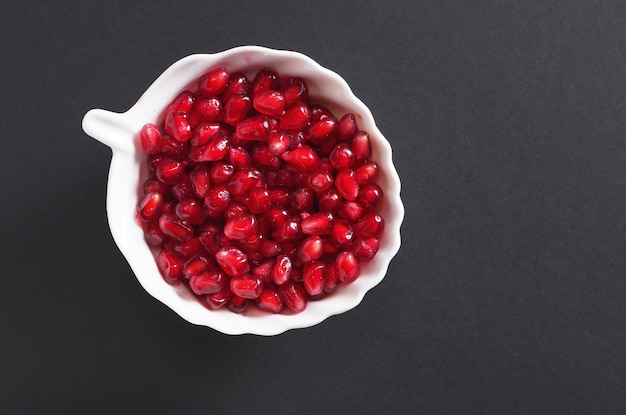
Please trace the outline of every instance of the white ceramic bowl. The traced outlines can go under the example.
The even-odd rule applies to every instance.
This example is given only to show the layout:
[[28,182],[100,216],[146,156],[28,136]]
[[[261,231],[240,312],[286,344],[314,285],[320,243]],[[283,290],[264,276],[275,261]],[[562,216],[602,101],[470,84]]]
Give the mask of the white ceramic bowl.
[[[392,161],[391,147],[376,126],[370,111],[352,92],[346,82],[335,73],[321,66],[306,56],[292,51],[283,51],[253,46],[242,46],[214,54],[198,54],[185,57],[172,65],[147,89],[134,106],[124,113],[115,113],[98,109],[91,110],[84,117],[82,125],[87,134],[110,147],[113,153],[108,179],[106,208],[112,236],[145,290],[191,323],[209,327],[227,334],[239,334],[276,335],[290,329],[310,327],[319,323],[329,317],[352,309],[361,302],[366,292],[381,282],[387,271],[390,261],[400,248],[400,228],[404,215],[404,210],[400,197],[400,181]],[[370,134],[374,160],[382,167],[377,182],[385,191],[379,210],[385,219],[386,225],[378,253],[372,261],[363,265],[360,277],[352,284],[339,286],[332,294],[319,301],[311,301],[303,312],[296,314],[272,314],[250,307],[244,316],[227,310],[209,310],[200,304],[185,288],[168,285],[159,274],[153,253],[144,239],[143,231],[136,221],[136,207],[143,183],[148,176],[145,153],[141,150],[138,135],[144,123],[160,123],[159,115],[172,99],[185,89],[192,88],[203,73],[217,66],[225,66],[230,72],[241,71],[251,79],[258,70],[268,67],[276,69],[281,76],[297,76],[307,80],[311,101],[326,105],[338,118],[349,111],[355,114],[359,128]]]

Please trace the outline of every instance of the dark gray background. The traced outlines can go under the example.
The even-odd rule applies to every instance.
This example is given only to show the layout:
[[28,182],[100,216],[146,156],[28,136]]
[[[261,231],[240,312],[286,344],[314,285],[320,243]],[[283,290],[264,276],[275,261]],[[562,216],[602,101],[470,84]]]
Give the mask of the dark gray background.
[[[1,269],[0,413],[173,414],[241,413],[262,414],[534,414],[623,413],[626,409],[626,205],[626,4],[621,1],[417,1],[366,2],[272,1],[242,3],[207,1],[179,2],[14,2],[0,6],[0,103]],[[245,43],[300,51],[342,75],[373,112],[379,127],[393,146],[407,213],[402,229],[403,244],[384,281],[354,310],[309,329],[292,331],[276,337],[228,336],[187,323],[143,291],[110,237],[105,214],[105,188],[111,150],[81,132],[81,116],[92,107],[124,112],[167,66],[190,53],[212,53]]]

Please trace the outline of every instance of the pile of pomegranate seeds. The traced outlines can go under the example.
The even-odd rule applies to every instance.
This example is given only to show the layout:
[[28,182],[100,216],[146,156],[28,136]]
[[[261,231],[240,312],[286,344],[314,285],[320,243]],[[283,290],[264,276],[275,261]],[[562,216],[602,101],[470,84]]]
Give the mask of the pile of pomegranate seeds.
[[157,251],[156,262],[163,277],[169,284],[184,284],[210,309],[226,308],[241,314],[251,302],[272,314],[287,310],[297,313],[304,310],[308,301],[321,299],[341,284],[353,283],[360,275],[360,263],[371,260],[377,253],[385,222],[376,209],[384,191],[375,182],[380,168],[372,159],[368,132],[358,130],[354,114],[347,114],[337,119],[326,107],[310,102],[306,82],[298,78],[283,78],[273,69],[260,70],[251,82],[241,73],[230,73],[221,66],[199,77],[196,91],[182,91],[165,110],[162,125],[146,124],[140,132],[141,145],[147,154],[151,176],[143,185],[144,194],[136,207],[147,241]]

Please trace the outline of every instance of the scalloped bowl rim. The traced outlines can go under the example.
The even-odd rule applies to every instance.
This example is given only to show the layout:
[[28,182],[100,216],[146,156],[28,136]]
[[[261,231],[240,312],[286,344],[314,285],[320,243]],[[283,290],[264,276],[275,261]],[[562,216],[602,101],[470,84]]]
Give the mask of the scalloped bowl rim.
[[[291,329],[311,327],[334,315],[344,313],[360,304],[365,294],[382,281],[386,274],[391,260],[397,253],[401,244],[400,229],[404,216],[404,209],[400,196],[400,181],[392,160],[391,146],[376,126],[372,114],[362,101],[357,98],[343,78],[299,52],[272,49],[256,46],[242,46],[212,54],[193,54],[179,60],[166,69],[148,88],[131,108],[122,114],[96,109],[89,111],[83,119],[83,128],[87,134],[110,147],[113,153],[108,177],[106,202],[108,223],[115,242],[126,259],[139,282],[148,293],[191,323],[212,328],[223,333],[233,335],[243,334],[276,335]],[[198,77],[213,67],[224,65],[230,72],[241,71],[248,76],[265,67],[274,67],[281,76],[299,76],[306,79],[312,99],[325,105],[338,117],[347,112],[355,112],[359,128],[370,134],[375,161],[382,167],[378,181],[386,193],[379,210],[385,219],[385,229],[378,254],[372,261],[362,266],[361,276],[353,284],[343,285],[322,300],[310,302],[302,313],[272,314],[253,309],[243,315],[224,310],[208,310],[197,301],[189,291],[169,285],[161,278],[154,259],[154,253],[144,240],[143,233],[135,218],[135,208],[139,195],[140,184],[147,177],[146,156],[140,149],[137,138],[139,130],[146,122],[158,122],[160,114],[167,104],[181,91],[192,86]]]

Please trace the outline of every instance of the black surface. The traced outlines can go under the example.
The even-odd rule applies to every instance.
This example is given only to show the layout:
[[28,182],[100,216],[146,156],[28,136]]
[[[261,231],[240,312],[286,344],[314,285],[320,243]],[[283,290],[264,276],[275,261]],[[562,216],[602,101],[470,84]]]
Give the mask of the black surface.
[[[623,2],[400,1],[355,3],[302,1],[238,3],[207,1],[180,2],[9,2],[0,7],[0,91],[1,269],[0,413],[170,414],[174,413],[331,414],[533,414],[624,413],[626,377],[626,116],[626,7]],[[403,245],[386,278],[355,310],[309,329],[292,331],[276,337],[228,336],[187,323],[143,291],[110,237],[105,214],[105,188],[111,150],[81,132],[81,116],[92,107],[124,112],[167,65],[191,53],[212,53],[245,43],[300,51],[342,75],[374,113],[378,126],[392,144],[407,213],[403,228]]]

